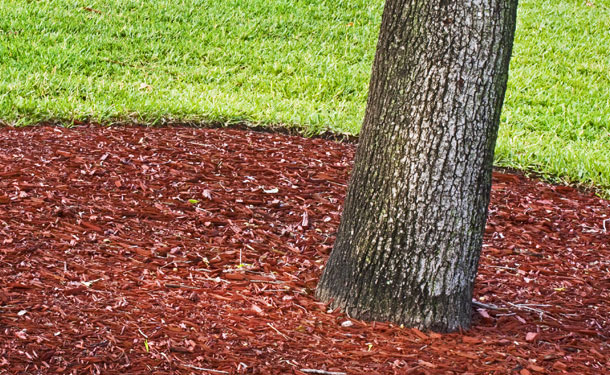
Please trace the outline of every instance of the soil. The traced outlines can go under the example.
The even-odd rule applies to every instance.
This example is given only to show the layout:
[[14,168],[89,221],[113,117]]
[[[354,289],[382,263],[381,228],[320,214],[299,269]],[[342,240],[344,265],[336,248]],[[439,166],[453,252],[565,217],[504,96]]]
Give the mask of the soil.
[[48,126],[22,129],[0,128],[0,374],[521,374],[604,374],[610,371],[610,203],[591,194],[506,173],[495,173],[490,213],[473,304],[474,325],[469,331],[442,335],[388,324],[357,321],[316,301],[312,294],[335,238],[355,145],[270,133],[225,129],[110,127],[87,126],[70,129]]

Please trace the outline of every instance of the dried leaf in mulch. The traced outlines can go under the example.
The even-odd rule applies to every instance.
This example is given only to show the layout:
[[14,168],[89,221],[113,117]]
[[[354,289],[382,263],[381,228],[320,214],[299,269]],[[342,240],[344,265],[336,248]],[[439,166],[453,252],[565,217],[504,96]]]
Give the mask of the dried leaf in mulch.
[[601,374],[609,371],[610,203],[568,187],[554,186],[515,175],[495,172],[490,215],[475,293],[474,326],[469,332],[440,335],[391,325],[354,320],[316,301],[312,294],[333,243],[355,146],[323,140],[238,130],[85,126],[72,129],[54,128],[0,129],[0,374],[64,373],[77,374],[307,374],[314,370],[351,374],[549,374],[556,373]]

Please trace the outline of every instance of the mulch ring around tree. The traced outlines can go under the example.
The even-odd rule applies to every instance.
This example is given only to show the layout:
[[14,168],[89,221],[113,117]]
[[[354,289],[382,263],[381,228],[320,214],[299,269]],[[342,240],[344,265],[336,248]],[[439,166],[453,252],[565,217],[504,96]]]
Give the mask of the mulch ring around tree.
[[595,196],[510,174],[495,173],[490,213],[473,304],[474,324],[470,331],[441,335],[393,325],[357,321],[316,301],[312,294],[335,238],[355,145],[269,133],[221,129],[110,127],[87,126],[71,129],[52,127],[0,130],[0,374],[551,374],[602,374],[610,372],[610,203]]

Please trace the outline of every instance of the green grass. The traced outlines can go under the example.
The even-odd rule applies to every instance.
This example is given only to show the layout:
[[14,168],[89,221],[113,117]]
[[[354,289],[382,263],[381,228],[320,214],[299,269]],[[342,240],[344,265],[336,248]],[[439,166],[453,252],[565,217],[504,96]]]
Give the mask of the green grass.
[[[358,131],[367,92],[368,80],[382,4],[363,0],[327,1],[262,0],[240,1],[163,0],[151,1],[45,1],[5,0],[0,3],[0,68],[1,118],[10,123],[29,124],[50,119],[94,119],[102,122],[129,119],[142,122],[153,122],[163,118],[198,121],[242,121],[304,125],[311,133],[329,129],[354,133]],[[102,13],[87,11],[85,7],[97,10]]]
[[593,1],[594,6],[588,6],[585,1],[546,0],[542,1],[522,1],[518,15],[518,25],[513,54],[508,88],[496,151],[496,165],[535,171],[554,180],[562,179],[569,182],[578,182],[603,188],[606,196],[610,197],[610,1]]
[[[76,121],[161,123],[165,121],[282,124],[313,134],[325,131],[357,133],[363,115],[383,0],[231,0],[227,1],[173,0],[138,1],[118,0],[95,1],[63,0],[49,1],[5,0],[0,2],[0,122],[18,126],[47,121]],[[497,149],[496,164],[539,172],[547,176],[603,187],[610,195],[610,11],[608,1],[595,0],[593,7],[580,0],[525,0],[521,2],[510,80]]]

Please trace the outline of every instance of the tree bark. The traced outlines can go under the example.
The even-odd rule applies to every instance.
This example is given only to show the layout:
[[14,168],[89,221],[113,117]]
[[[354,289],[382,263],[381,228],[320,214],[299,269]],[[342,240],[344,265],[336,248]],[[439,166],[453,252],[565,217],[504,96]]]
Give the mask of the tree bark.
[[369,90],[369,96],[354,167],[335,244],[316,292],[318,298],[342,309],[353,317],[368,320],[389,321],[422,329],[446,332],[469,327],[471,320],[471,302],[489,201],[493,155],[507,79],[516,19],[517,0],[386,0]]

